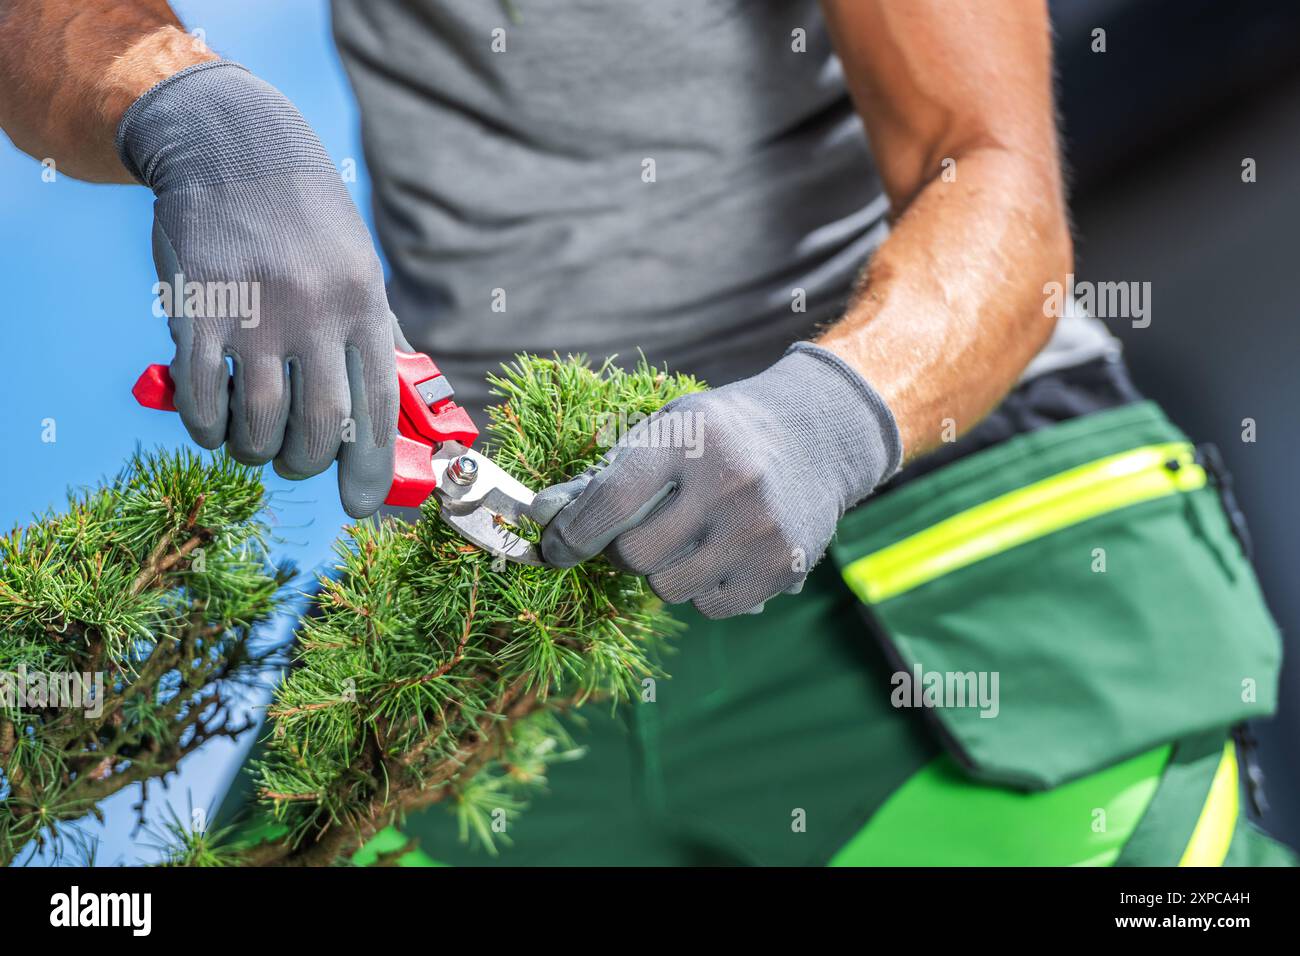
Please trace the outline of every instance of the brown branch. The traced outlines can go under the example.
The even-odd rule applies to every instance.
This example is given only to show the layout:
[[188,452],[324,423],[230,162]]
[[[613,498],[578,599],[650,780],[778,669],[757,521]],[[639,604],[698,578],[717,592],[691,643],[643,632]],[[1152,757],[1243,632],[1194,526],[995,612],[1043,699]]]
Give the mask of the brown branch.
[[372,616],[372,611],[368,608],[359,606],[348,600],[342,593],[338,585],[332,581],[326,584],[330,600],[335,606],[342,607],[363,618],[368,618]]
[[469,599],[469,605],[457,647],[451,660],[441,665],[434,671],[418,677],[405,679],[390,683],[386,689],[394,689],[421,684],[437,679],[445,675],[463,659],[464,651],[472,630],[472,625],[477,609],[477,597],[479,585],[479,567],[476,563],[474,567],[474,576]]
[[211,530],[202,528],[194,531],[198,513],[206,499],[205,494],[200,494],[186,519],[185,530],[193,532],[191,536],[181,547],[171,554],[167,553],[171,545],[170,535],[164,535],[155,546],[133,583],[129,593],[134,597],[142,592],[156,580],[173,568],[196,548],[211,537]]
[[[292,847],[282,843],[280,851],[260,847],[245,856],[245,861],[253,865],[315,866],[329,865],[358,848],[404,813],[434,805],[444,799],[449,791],[444,785],[461,776],[472,776],[497,755],[509,726],[538,706],[536,692],[523,693],[524,681],[520,680],[508,687],[477,725],[478,740],[463,745],[419,782],[387,789],[379,785],[383,778],[371,773],[376,794],[359,815],[361,819],[352,826],[327,825],[317,835],[315,840]],[[403,766],[401,757],[386,762],[386,780],[398,779]]]
[[260,790],[260,795],[266,799],[281,801],[312,801],[320,799],[322,794],[318,792],[310,792],[298,794],[267,790]]
[[170,544],[170,536],[164,535],[156,544],[134,581],[130,590],[132,596],[138,595],[153,579],[156,575],[156,569],[163,559]]
[[267,710],[268,717],[282,718],[298,714],[326,709],[353,702],[343,697],[336,699],[282,709],[271,708]]
[[503,415],[519,435],[521,437],[526,439],[527,435],[510,402],[506,402],[500,406]]
[[0,761],[7,761],[10,756],[16,747],[16,734],[14,726],[11,721],[0,719]]

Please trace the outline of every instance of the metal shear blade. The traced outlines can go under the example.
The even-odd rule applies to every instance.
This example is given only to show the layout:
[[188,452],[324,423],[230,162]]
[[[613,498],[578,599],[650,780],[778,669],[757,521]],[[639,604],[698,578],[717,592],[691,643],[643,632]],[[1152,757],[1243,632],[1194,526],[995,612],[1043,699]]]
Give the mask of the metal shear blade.
[[487,457],[455,441],[446,441],[432,455],[431,462],[437,483],[433,493],[438,499],[440,517],[464,538],[487,551],[513,562],[540,566],[545,564],[537,545],[511,530],[511,526],[518,526],[534,498],[534,493]]

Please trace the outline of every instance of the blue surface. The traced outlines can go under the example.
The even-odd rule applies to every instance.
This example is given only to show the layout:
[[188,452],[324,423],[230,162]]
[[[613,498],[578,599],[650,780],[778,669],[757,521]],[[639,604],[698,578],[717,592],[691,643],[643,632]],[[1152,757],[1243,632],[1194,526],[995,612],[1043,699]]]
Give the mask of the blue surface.
[[[90,185],[62,176],[45,183],[41,165],[0,138],[0,259],[3,263],[4,413],[0,420],[4,467],[0,471],[0,516],[6,528],[63,502],[66,488],[90,484],[119,470],[137,444],[175,447],[188,441],[177,416],[139,408],[130,395],[131,384],[147,364],[171,360],[172,347],[164,321],[153,316],[153,270],[150,248],[152,194],[142,187]],[[369,217],[355,106],[329,35],[328,6],[324,0],[224,0],[219,4],[179,0],[172,4],[188,28],[200,28],[213,50],[241,62],[281,90],[300,108],[338,164],[353,158],[359,170],[352,196]],[[265,474],[276,503],[277,553],[308,570],[326,560],[345,516],[339,504],[334,470],[302,483],[283,482],[268,467]],[[190,806],[207,807],[222,793],[239,760],[235,746],[219,740],[190,758],[166,791],[150,789],[153,819],[168,800],[185,819]],[[87,834],[100,838],[97,863],[131,863],[152,854],[131,835],[139,789],[133,788],[105,803],[106,825],[88,824]],[[54,421],[55,441],[42,441],[46,418]]]

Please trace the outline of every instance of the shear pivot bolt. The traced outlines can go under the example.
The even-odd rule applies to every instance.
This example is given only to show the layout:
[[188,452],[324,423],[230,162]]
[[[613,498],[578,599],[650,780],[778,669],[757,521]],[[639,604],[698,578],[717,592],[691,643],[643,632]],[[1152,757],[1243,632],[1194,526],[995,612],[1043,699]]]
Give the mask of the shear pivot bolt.
[[471,456],[463,455],[452,460],[447,470],[448,477],[454,482],[459,485],[465,486],[473,484],[477,477],[478,471],[478,464]]

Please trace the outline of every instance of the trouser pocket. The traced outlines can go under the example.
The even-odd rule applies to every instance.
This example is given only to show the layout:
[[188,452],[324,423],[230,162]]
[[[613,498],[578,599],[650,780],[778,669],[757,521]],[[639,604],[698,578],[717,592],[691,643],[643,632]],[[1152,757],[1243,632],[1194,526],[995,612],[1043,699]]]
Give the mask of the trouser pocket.
[[847,515],[831,550],[845,580],[867,607],[898,666],[895,704],[927,708],[956,759],[980,779],[1029,788],[1049,788],[1176,738],[1273,712],[1280,659],[1280,637],[1220,496],[1220,481],[1195,447],[1151,402],[1139,402],[1021,435],[905,485]]

